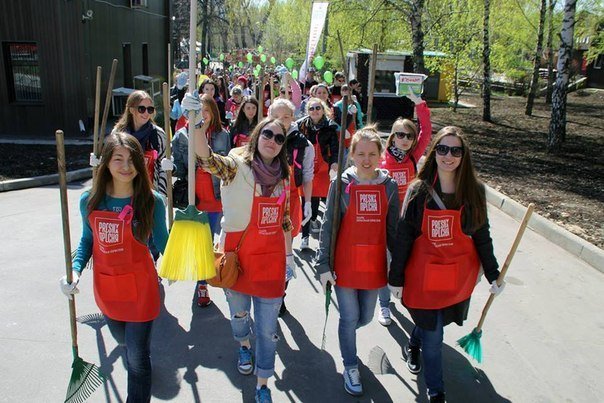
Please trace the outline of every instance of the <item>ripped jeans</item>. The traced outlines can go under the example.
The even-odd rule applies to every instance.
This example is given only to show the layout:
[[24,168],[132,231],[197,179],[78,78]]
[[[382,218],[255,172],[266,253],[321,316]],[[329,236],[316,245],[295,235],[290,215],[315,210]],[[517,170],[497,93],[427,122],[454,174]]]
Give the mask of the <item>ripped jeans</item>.
[[[274,373],[274,368],[276,348],[276,343],[279,339],[277,335],[277,322],[279,310],[282,302],[282,298],[263,298],[241,293],[230,289],[225,289],[226,298],[229,306],[232,332],[235,340],[240,342],[250,339],[251,335],[251,321],[249,316],[252,300],[254,305],[254,317],[256,342],[255,347],[255,374],[261,378],[270,378]],[[247,314],[242,317],[237,317],[236,314],[244,312]]]

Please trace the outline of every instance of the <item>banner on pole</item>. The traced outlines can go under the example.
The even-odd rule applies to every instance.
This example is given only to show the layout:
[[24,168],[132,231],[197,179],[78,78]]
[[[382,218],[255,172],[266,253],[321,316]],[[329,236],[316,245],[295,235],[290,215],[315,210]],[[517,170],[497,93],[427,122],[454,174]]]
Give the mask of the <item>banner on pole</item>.
[[313,2],[311,13],[311,20],[305,61],[302,66],[299,73],[299,79],[303,82],[306,78],[306,70],[317,48],[322,31],[324,27],[329,3],[327,2]]

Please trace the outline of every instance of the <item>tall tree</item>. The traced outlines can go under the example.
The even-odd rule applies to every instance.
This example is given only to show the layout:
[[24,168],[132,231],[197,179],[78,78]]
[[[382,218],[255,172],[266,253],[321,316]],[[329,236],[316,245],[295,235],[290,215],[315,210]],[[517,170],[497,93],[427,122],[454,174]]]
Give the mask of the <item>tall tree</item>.
[[541,63],[542,47],[545,20],[545,16],[547,8],[547,4],[546,0],[541,0],[540,16],[536,47],[534,57],[533,72],[525,110],[525,115],[531,116],[538,85],[539,77],[539,71]]
[[490,5],[490,0],[484,0],[483,36],[483,50],[482,54],[483,58],[483,84],[482,88],[483,108],[482,120],[489,122],[491,121],[491,109],[490,105],[491,91],[491,80],[490,76],[491,72],[490,61],[490,44],[489,27]]
[[551,104],[552,100],[553,86],[554,79],[553,68],[554,59],[553,44],[554,20],[554,16],[553,12],[556,4],[556,0],[549,0],[548,14],[548,18],[549,22],[548,25],[547,48],[548,57],[547,66],[547,79],[546,100],[546,104]]
[[413,56],[414,72],[422,74],[426,72],[424,60],[424,33],[422,29],[422,16],[424,8],[424,0],[413,0],[411,6],[411,11],[410,16],[412,37],[413,49]]
[[569,78],[572,47],[573,46],[575,15],[577,0],[565,0],[564,13],[560,36],[561,42],[560,49],[558,54],[557,75],[552,97],[552,110],[547,143],[548,152],[558,152],[561,148],[562,144],[565,140],[566,128],[566,120],[567,90]]

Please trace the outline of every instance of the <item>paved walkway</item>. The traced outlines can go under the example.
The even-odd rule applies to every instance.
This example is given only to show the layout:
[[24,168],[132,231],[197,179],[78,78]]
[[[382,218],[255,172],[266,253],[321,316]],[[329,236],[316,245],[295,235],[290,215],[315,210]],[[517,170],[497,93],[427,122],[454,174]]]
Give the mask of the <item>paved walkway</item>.
[[[528,229],[510,269],[506,290],[496,300],[486,321],[482,342],[484,353],[482,365],[471,361],[454,341],[472,330],[488,297],[487,284],[482,280],[475,291],[469,319],[462,328],[452,325],[446,327],[444,352],[445,376],[448,399],[452,402],[589,402],[602,400],[599,388],[604,378],[604,322],[601,307],[604,290],[604,275],[534,232]],[[59,196],[57,185],[0,193],[0,222],[4,243],[0,257],[0,292],[4,299],[0,307],[0,402],[55,402],[64,399],[72,362],[66,300],[58,290],[58,279],[64,272]],[[314,253],[295,250],[299,276],[289,285],[287,305],[291,314],[278,321],[280,325],[275,377],[269,382],[275,402],[402,402],[425,401],[425,385],[422,378],[411,375],[402,361],[400,352],[412,327],[408,314],[397,302],[394,308],[394,322],[386,329],[375,321],[358,331],[358,354],[362,362],[361,373],[366,393],[362,398],[351,398],[343,391],[337,334],[338,304],[333,304],[327,328],[326,351],[320,350],[323,321],[323,295],[309,263]],[[164,287],[165,306],[155,325],[153,337],[154,382],[153,401],[198,402],[253,402],[254,378],[240,375],[235,368],[236,344],[231,337],[227,306],[222,290],[210,289],[215,304],[204,310],[192,305],[193,283],[179,283]],[[83,274],[76,309],[83,322],[78,327],[81,358],[99,364],[109,380],[90,398],[91,402],[125,402],[126,375],[122,353],[97,314],[91,287],[91,272]],[[519,224],[499,210],[490,208],[490,216],[496,253],[502,265]],[[77,246],[81,225],[77,205],[81,191],[91,184],[71,183],[69,193],[73,249]],[[373,372],[376,346],[383,350],[392,367],[384,374]],[[317,241],[313,238],[310,246],[317,248]]]

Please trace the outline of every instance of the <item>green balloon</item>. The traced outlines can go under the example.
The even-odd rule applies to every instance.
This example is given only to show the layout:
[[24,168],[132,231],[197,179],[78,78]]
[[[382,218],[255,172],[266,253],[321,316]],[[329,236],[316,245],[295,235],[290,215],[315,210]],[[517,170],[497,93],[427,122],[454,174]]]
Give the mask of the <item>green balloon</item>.
[[266,55],[262,54],[260,57],[261,62],[264,63],[265,63],[267,59]]
[[291,74],[293,79],[297,79],[298,77],[298,72],[297,70],[293,70]]
[[263,52],[263,48],[260,44],[260,46],[258,46],[258,52],[261,53]]
[[259,70],[254,70],[253,75],[256,77],[258,77],[260,72]]
[[222,61],[223,61],[225,57],[223,53],[221,53],[219,57],[219,60]]
[[240,61],[238,64],[238,67],[241,68],[244,66],[244,63]]
[[262,67],[260,64],[258,64],[255,66],[255,70],[256,70],[260,71]]
[[319,55],[320,56],[316,56],[313,61],[314,66],[319,70],[321,70],[323,67],[325,63],[325,61],[323,57]]
[[251,53],[247,53],[246,58],[247,56],[247,60],[250,64],[251,63],[253,59],[253,55]]
[[333,82],[333,73],[329,70],[324,73],[323,77],[326,82],[330,84]]
[[291,70],[294,65],[294,60],[291,58],[287,58],[285,62],[286,67],[290,70]]
[[233,65],[229,66],[229,71],[232,71],[233,70],[233,66],[231,66]]
[[205,56],[203,59],[202,58],[204,64],[207,65],[209,61],[208,60]]
[[275,57],[271,57],[270,60],[271,63],[274,64],[276,63],[276,61]]

